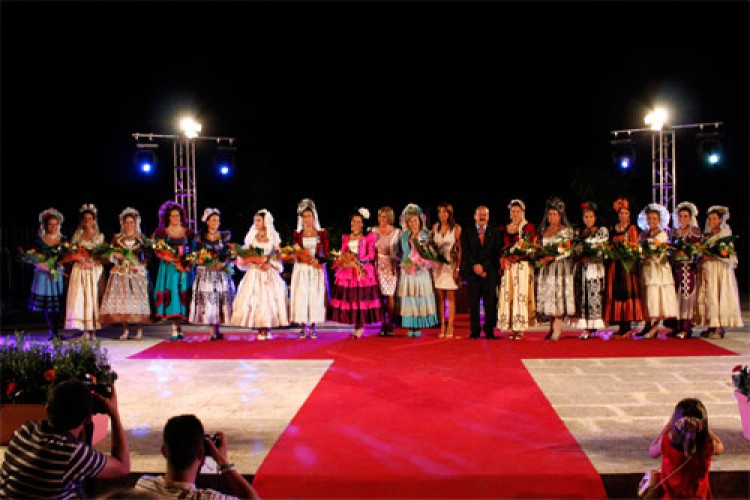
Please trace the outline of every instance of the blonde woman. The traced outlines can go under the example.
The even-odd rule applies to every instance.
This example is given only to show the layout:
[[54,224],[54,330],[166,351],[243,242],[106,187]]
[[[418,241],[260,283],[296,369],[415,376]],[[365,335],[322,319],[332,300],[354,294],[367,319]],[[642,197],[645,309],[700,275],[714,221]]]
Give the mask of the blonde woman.
[[376,236],[377,257],[375,267],[383,303],[383,320],[379,336],[392,336],[395,324],[395,294],[399,277],[400,243],[401,229],[394,226],[395,215],[393,209],[389,206],[383,206],[378,211],[378,225],[370,231]]

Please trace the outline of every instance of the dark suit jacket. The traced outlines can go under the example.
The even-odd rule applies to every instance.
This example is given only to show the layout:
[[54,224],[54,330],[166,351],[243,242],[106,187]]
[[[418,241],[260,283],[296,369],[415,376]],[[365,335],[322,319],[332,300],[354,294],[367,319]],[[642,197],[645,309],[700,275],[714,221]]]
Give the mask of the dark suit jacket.
[[487,273],[487,280],[495,284],[499,279],[499,262],[502,244],[500,232],[494,227],[488,224],[485,231],[484,243],[480,243],[479,236],[475,223],[462,230],[462,274],[465,280],[469,282],[478,282],[483,279],[473,271],[474,264],[481,264]]

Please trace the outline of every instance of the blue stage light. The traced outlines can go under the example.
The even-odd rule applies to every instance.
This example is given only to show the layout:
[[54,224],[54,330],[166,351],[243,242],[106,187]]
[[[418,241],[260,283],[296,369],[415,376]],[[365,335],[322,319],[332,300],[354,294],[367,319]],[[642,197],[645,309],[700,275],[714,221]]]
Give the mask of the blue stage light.
[[630,159],[626,157],[624,157],[620,159],[620,168],[624,169],[628,169],[630,166]]
[[149,174],[151,173],[153,168],[151,163],[149,162],[145,162],[141,163],[141,172],[146,173],[144,174]]
[[225,146],[221,145],[217,147],[214,159],[214,165],[218,173],[223,177],[229,176],[235,168],[235,159],[236,147],[232,146]]
[[158,148],[157,144],[149,142],[144,143],[136,143],[136,150],[133,158],[135,167],[139,170],[139,172],[145,175],[151,175],[155,170],[158,163],[156,152]]
[[229,175],[230,171],[230,167],[226,165],[222,165],[219,167],[219,171],[221,175],[225,176]]
[[718,166],[722,160],[722,146],[719,133],[717,132],[710,133],[706,133],[698,134],[699,143],[698,146],[698,154],[701,160],[706,165],[710,167]]
[[635,163],[636,153],[633,140],[629,138],[624,139],[616,139],[611,141],[612,151],[612,157],[616,165],[623,170],[629,170]]

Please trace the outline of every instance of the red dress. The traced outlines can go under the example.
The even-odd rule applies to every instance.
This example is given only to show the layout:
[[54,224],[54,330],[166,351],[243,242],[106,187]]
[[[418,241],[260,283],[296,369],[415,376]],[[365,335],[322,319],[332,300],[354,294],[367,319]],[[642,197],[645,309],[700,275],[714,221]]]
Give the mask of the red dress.
[[[642,321],[644,318],[641,300],[639,273],[638,264],[634,265],[627,273],[621,262],[612,260],[606,274],[606,304],[604,318],[607,323],[620,322]],[[610,228],[610,242],[638,242],[638,232],[635,225],[629,225],[625,232],[618,232],[615,227]]]
[[[711,461],[714,454],[713,440],[709,436],[702,452],[697,452],[688,463],[673,475],[663,484],[664,494],[663,499],[712,499],[713,497],[710,486],[709,476]],[[669,436],[666,432],[662,437],[661,443],[662,459],[662,478],[666,478],[678,467],[688,459],[681,450],[676,449],[669,443]]]

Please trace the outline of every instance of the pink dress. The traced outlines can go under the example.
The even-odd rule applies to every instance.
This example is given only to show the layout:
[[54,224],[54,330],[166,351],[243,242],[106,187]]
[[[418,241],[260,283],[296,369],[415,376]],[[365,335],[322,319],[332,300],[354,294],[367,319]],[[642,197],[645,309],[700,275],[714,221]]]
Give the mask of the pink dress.
[[378,281],[376,277],[374,263],[376,256],[376,235],[371,232],[357,240],[350,241],[350,236],[346,234],[342,235],[342,253],[349,251],[356,254],[361,265],[360,273],[350,267],[340,267],[336,269],[335,274],[333,292],[330,307],[332,320],[341,324],[360,325],[382,322],[383,318],[381,300]]

